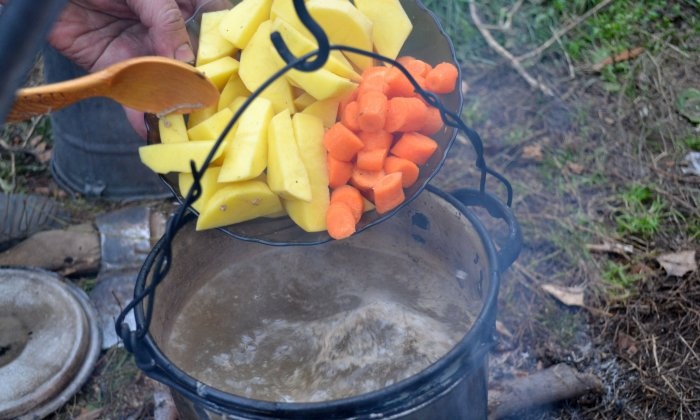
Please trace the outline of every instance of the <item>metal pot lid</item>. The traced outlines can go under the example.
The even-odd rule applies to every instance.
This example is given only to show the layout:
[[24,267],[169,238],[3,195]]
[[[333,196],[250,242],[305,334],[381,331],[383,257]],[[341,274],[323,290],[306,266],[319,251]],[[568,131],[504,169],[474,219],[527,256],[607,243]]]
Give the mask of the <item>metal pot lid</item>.
[[41,418],[59,408],[77,392],[92,371],[99,354],[100,333],[95,320],[95,314],[84,292],[71,284],[63,282],[59,276],[46,271],[30,269],[0,269],[0,418]]

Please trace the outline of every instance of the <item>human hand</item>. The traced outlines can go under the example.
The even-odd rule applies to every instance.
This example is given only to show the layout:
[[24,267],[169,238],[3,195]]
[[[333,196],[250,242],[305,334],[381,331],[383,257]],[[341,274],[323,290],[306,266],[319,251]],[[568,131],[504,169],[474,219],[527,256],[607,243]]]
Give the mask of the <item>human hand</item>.
[[[185,21],[201,7],[207,10],[218,10],[231,7],[229,0],[70,0],[54,26],[49,37],[49,43],[61,53],[88,71],[96,71],[118,62],[134,57],[148,55],[158,55],[193,63],[195,58],[191,42],[186,29]],[[142,137],[146,136],[142,113],[127,109],[127,116],[132,125]]]

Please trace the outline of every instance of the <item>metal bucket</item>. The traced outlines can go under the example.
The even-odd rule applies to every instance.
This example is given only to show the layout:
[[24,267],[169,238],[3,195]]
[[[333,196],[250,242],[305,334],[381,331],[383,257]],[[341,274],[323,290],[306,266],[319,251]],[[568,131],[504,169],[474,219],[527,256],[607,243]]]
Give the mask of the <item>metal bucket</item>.
[[[234,239],[219,231],[196,232],[192,223],[187,223],[174,240],[167,279],[160,284],[149,309],[144,302],[135,307],[137,332],[122,335],[140,367],[150,376],[170,386],[183,419],[344,419],[348,418],[453,419],[485,419],[487,403],[487,356],[494,327],[500,273],[512,263],[519,252],[521,239],[518,226],[508,207],[490,195],[467,189],[447,194],[431,186],[419,197],[387,221],[347,239],[314,246],[273,247]],[[409,377],[389,380],[378,389],[325,401],[291,403],[250,397],[248,392],[231,392],[229,384],[243,368],[229,360],[227,369],[221,361],[221,353],[232,352],[255,331],[282,318],[312,322],[337,311],[362,307],[363,295],[367,291],[439,320],[461,318],[459,337],[449,350]],[[505,221],[509,229],[508,241],[498,251],[483,224],[466,205],[485,208],[495,217]],[[150,282],[149,272],[163,239],[148,257],[137,282],[135,295],[142,294]],[[290,345],[307,340],[301,329],[288,340]],[[402,359],[403,354],[385,354],[387,358]],[[339,341],[354,339],[351,333]],[[317,356],[312,350],[306,357]]]
[[[136,133],[125,118],[123,108],[115,102],[104,98],[91,98],[52,113],[50,117],[52,126],[53,144],[51,171],[56,182],[63,188],[72,193],[77,193],[87,197],[115,200],[131,200],[157,198],[162,198],[170,196],[158,176],[141,163],[138,153],[138,147],[146,143]],[[44,53],[44,70],[47,83],[53,83],[77,78],[87,73],[52,48],[45,48]]]

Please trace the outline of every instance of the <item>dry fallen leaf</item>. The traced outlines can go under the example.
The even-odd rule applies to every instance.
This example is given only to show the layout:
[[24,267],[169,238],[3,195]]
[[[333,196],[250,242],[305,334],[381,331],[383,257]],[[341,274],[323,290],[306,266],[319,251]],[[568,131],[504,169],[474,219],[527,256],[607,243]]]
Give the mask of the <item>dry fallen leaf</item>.
[[572,162],[568,162],[570,163],[567,163],[566,168],[571,172],[577,175],[579,175],[583,173],[585,169],[583,165],[576,163]]
[[552,284],[545,284],[541,286],[544,290],[562,303],[568,306],[584,307],[584,288],[580,286],[572,287],[565,287]]
[[681,277],[689,272],[693,272],[698,269],[695,257],[695,251],[684,251],[682,252],[665,254],[658,257],[657,260],[661,265],[669,276],[674,276]]
[[624,332],[620,331],[616,338],[616,346],[618,351],[625,354],[629,357],[634,356],[638,352],[638,348],[636,345],[636,340],[632,337]]
[[537,161],[542,161],[543,157],[542,146],[540,145],[530,145],[524,147],[522,153],[522,157],[526,159],[531,159]]
[[510,339],[514,337],[513,335],[501,321],[496,321],[496,331],[500,334]]

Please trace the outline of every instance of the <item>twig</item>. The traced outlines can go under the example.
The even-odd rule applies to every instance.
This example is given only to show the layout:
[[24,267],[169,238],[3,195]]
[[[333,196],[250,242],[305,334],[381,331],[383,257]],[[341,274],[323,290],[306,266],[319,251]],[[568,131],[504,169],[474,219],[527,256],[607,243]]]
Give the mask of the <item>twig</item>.
[[652,335],[652,352],[656,367],[657,373],[661,373],[661,369],[657,353],[656,339],[655,335]]
[[523,410],[537,406],[574,398],[590,393],[600,393],[604,389],[601,381],[596,375],[580,372],[564,364],[559,364],[547,369],[539,371],[524,377],[495,384],[496,386],[490,388],[488,394],[488,419],[493,420],[507,417],[517,414]]
[[570,78],[573,80],[576,76],[574,66],[572,61],[568,53],[564,47],[562,42],[559,36],[553,31],[555,37],[557,42],[564,54],[567,64],[569,70]]
[[35,117],[31,119],[31,124],[29,128],[24,135],[23,142],[23,146],[26,147],[30,140],[33,136],[35,131],[39,124],[43,119],[43,116],[38,116],[40,117]]
[[592,252],[613,253],[622,256],[627,257],[627,254],[633,254],[634,250],[633,246],[617,243],[611,243],[605,242],[601,244],[587,244],[586,249]]
[[516,57],[496,41],[492,34],[484,25],[477,13],[475,2],[471,0],[469,4],[470,13],[475,25],[489,46],[496,52],[510,62],[511,67],[516,70],[531,87],[539,90],[547,96],[554,96],[554,92],[547,86],[538,81],[531,75],[527,71]]
[[518,0],[508,12],[506,16],[505,20],[501,26],[504,30],[509,30],[512,26],[513,19],[515,14],[516,14],[523,4],[525,0]]
[[677,334],[679,338],[685,345],[696,359],[699,361],[700,361],[700,357],[698,355],[693,349],[693,347],[689,345],[685,338],[679,333],[677,333]]
[[514,58],[519,61],[524,61],[539,55],[542,53],[556,42],[557,42],[557,38],[560,38],[583,22],[591,16],[610,4],[613,0],[604,0],[566,25],[558,31],[554,33],[552,37],[551,37],[537,48],[529,52]]

